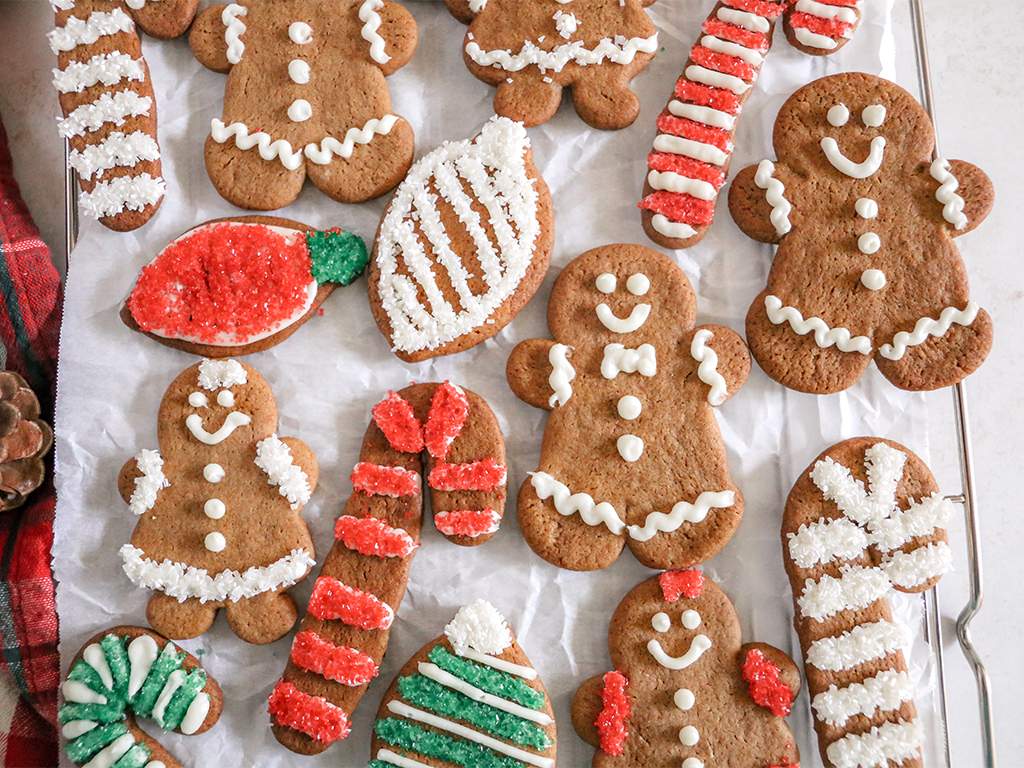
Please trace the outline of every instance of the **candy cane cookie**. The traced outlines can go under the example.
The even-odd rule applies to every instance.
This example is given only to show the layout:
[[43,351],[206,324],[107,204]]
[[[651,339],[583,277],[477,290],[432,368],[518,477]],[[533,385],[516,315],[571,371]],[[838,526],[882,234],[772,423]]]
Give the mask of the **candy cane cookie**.
[[70,144],[69,163],[77,173],[82,191],[78,209],[113,230],[126,231],[140,227],[154,214],[165,193],[157,135],[157,116],[154,92],[135,25],[154,37],[166,39],[179,36],[187,29],[197,11],[197,0],[50,0],[56,15],[55,27],[48,35],[49,45],[58,58],[58,67],[52,71],[64,118],[58,121],[58,131]]
[[69,674],[61,689],[64,702],[57,711],[68,757],[78,764],[92,767],[113,766],[120,768],[181,768],[181,764],[137,725],[137,717],[150,718],[162,729],[188,735],[205,732],[219,720],[223,704],[221,688],[208,675],[195,657],[179,649],[165,637],[142,627],[118,626],[93,636],[72,660]]
[[268,700],[274,734],[284,746],[300,754],[318,754],[349,733],[351,715],[382,660],[393,620],[404,595],[412,559],[419,544],[422,521],[424,484],[430,491],[435,526],[448,540],[467,547],[486,542],[498,528],[507,494],[504,443],[496,418],[479,396],[447,382],[440,384],[415,384],[390,394],[375,406],[352,477],[354,490],[335,526],[336,541],[316,582],[284,674]]

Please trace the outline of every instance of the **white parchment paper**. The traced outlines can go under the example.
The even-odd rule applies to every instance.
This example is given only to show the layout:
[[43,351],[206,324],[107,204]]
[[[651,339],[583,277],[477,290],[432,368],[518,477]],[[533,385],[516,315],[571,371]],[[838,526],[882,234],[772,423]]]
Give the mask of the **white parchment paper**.
[[[63,664],[67,664],[87,637],[117,623],[144,624],[148,592],[135,588],[123,574],[118,549],[130,536],[136,521],[115,490],[119,468],[142,448],[156,448],[156,410],[167,384],[196,359],[124,328],[117,315],[140,270],[170,239],[205,220],[243,213],[218,197],[204,171],[202,148],[212,118],[220,116],[225,77],[201,68],[184,40],[144,43],[158,98],[167,196],[156,217],[136,233],[116,234],[88,221],[70,263],[62,338],[57,423],[58,502],[54,552]],[[616,242],[647,244],[636,205],[658,116],[712,2],[662,0],[648,10],[660,29],[662,51],[633,84],[643,108],[633,127],[611,134],[592,130],[576,117],[568,98],[551,122],[529,130],[536,161],[555,198],[556,242],[551,270],[537,296],[499,336],[468,352],[411,366],[391,355],[368,311],[365,277],[333,295],[316,316],[283,345],[246,358],[274,387],[281,419],[278,433],[307,441],[320,458],[321,484],[304,511],[321,561],[333,542],[333,522],[351,491],[349,478],[372,407],[388,391],[415,381],[451,379],[480,393],[497,413],[508,444],[511,500],[529,470],[536,469],[546,414],[515,399],[504,380],[504,365],[511,348],[523,338],[548,336],[544,315],[552,282],[565,263],[589,248]],[[276,743],[267,725],[266,698],[285,666],[292,635],[268,646],[250,647],[231,634],[221,616],[206,635],[181,645],[201,657],[225,691],[225,711],[218,727],[198,737],[158,736],[185,766],[365,766],[373,716],[385,688],[408,656],[439,632],[460,606],[484,596],[504,614],[547,686],[559,721],[559,763],[565,767],[589,766],[593,750],[574,735],[568,715],[572,696],[582,680],[609,669],[606,635],[611,612],[628,589],[653,574],[625,554],[614,566],[597,573],[564,572],[536,558],[520,537],[512,502],[497,537],[484,546],[466,550],[445,542],[428,522],[381,671],[355,714],[352,735],[316,759],[294,755]],[[783,571],[778,531],[784,498],[799,472],[826,446],[862,433],[888,436],[927,456],[925,399],[896,390],[872,370],[845,394],[817,397],[788,392],[755,368],[745,388],[717,411],[734,478],[746,497],[746,516],[735,538],[704,567],[734,600],[746,640],[767,641],[798,657],[789,586]],[[409,119],[416,132],[418,158],[443,141],[473,137],[491,114],[493,91],[466,71],[459,46],[465,30],[437,3],[409,3],[419,25],[420,45],[411,63],[389,80],[395,111]],[[835,56],[814,59],[791,49],[780,32],[740,121],[733,170],[773,156],[769,138],[775,115],[788,94],[806,82],[833,72],[859,70],[894,77],[895,55],[890,34],[891,1],[870,0],[855,39]],[[691,280],[699,298],[698,323],[723,323],[742,333],[746,309],[765,282],[772,251],[740,234],[728,216],[723,193],[714,227],[700,246],[672,254]],[[280,214],[322,228],[342,225],[370,241],[388,198],[356,206],[336,204],[308,184],[299,198]],[[931,669],[926,645],[918,638],[909,654],[930,743],[936,740],[929,696]],[[819,764],[805,695],[791,718],[806,765]],[[894,609],[920,636],[920,599],[897,598]],[[317,571],[292,591],[304,607]]]

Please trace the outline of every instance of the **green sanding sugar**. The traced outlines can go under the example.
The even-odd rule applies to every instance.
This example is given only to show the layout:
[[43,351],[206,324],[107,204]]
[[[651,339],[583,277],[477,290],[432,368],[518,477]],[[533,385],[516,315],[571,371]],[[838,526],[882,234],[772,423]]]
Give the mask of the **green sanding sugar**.
[[111,768],[141,768],[147,764],[152,753],[152,750],[142,744],[137,743],[123,755],[118,760]]
[[180,687],[176,690],[166,708],[165,708],[162,726],[168,730],[173,730],[178,728],[189,706],[206,683],[208,675],[202,670],[197,668],[187,675]]
[[130,672],[130,665],[125,646],[125,640],[113,634],[108,634],[99,642],[114,681],[114,690],[120,698],[126,699]]
[[66,750],[70,759],[77,763],[85,763],[95,754],[118,738],[128,733],[127,727],[122,721],[99,726],[72,740],[66,746]]
[[368,252],[364,241],[352,232],[335,228],[330,230],[311,232],[306,235],[307,246],[310,252],[312,277],[319,283],[336,282],[346,286],[362,273],[368,262]]
[[515,702],[530,709],[539,710],[543,709],[545,701],[543,693],[531,687],[521,679],[513,675],[465,660],[450,653],[441,645],[436,645],[429,653],[430,661],[450,673],[486,692]]
[[551,741],[544,730],[537,725],[521,717],[473,700],[460,692],[450,689],[431,679],[419,674],[399,678],[399,693],[408,703],[428,710],[443,717],[460,720],[501,739],[541,751],[550,747]]
[[65,703],[58,711],[58,722],[65,723],[77,720],[90,720],[102,723],[111,723],[123,719],[124,702],[120,700],[114,700],[102,705],[98,704]]
[[391,717],[377,720],[374,727],[375,732],[379,738],[395,747],[460,765],[466,768],[527,768],[526,764],[513,758],[499,754],[484,746],[467,740],[457,740],[438,732],[426,730],[404,720]]
[[185,657],[185,653],[177,651],[173,643],[168,642],[154,662],[145,681],[131,701],[135,714],[141,717],[150,717],[154,706],[170,674],[179,668]]
[[84,684],[93,691],[106,696],[109,701],[108,691],[97,671],[83,659],[77,662],[69,674],[67,679],[80,682]]

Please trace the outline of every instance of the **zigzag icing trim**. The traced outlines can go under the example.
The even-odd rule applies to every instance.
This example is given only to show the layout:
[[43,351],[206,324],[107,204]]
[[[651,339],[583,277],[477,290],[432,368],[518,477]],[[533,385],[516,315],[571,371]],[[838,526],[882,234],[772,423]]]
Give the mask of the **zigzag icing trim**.
[[968,223],[968,219],[963,210],[966,204],[963,198],[956,193],[960,183],[950,171],[950,163],[942,158],[938,158],[930,165],[930,176],[941,184],[935,194],[936,198],[943,206],[943,218],[954,225],[957,230],[964,230]]
[[135,25],[132,19],[119,7],[110,12],[99,11],[91,13],[87,19],[72,17],[67,19],[65,25],[54,29],[47,34],[50,47],[54,54],[70,51],[81,45],[90,45],[96,43],[101,37],[134,32]]
[[800,311],[790,306],[784,306],[782,300],[773,295],[767,295],[764,300],[769,320],[776,325],[787,323],[799,335],[805,335],[813,332],[816,344],[823,349],[836,345],[842,352],[858,352],[866,355],[871,353],[871,340],[865,336],[853,336],[848,329],[842,327],[830,328],[820,317],[812,317],[805,320]]
[[100,143],[86,146],[80,151],[75,149],[69,154],[68,163],[83,178],[102,177],[104,171],[117,167],[131,167],[142,161],[154,161],[159,159],[160,154],[156,139],[144,131],[136,131],[130,134],[115,131],[104,137]]
[[270,135],[262,131],[250,134],[247,126],[239,121],[226,126],[221,120],[214,118],[211,122],[211,136],[217,143],[224,143],[233,138],[236,146],[243,151],[257,147],[260,155],[263,159],[268,161],[279,159],[282,165],[288,170],[296,170],[302,163],[302,150],[295,151],[288,141],[281,139],[274,141]]
[[122,80],[141,81],[145,79],[145,67],[142,59],[133,59],[129,54],[118,53],[98,54],[92,57],[86,62],[70,62],[64,70],[52,69],[54,76],[53,85],[61,93],[79,92],[100,82],[107,86],[113,86]]
[[162,178],[145,173],[135,177],[117,177],[105,182],[98,182],[91,192],[83,193],[79,199],[79,206],[82,212],[94,218],[100,218],[120,213],[126,210],[141,211],[149,205],[154,205],[162,199],[166,189],[166,185]]
[[959,309],[951,306],[944,309],[937,320],[927,317],[919,319],[916,324],[913,332],[900,331],[895,335],[892,344],[883,344],[879,349],[879,353],[887,359],[895,361],[901,360],[908,347],[920,345],[926,341],[930,336],[939,337],[945,335],[953,324],[967,326],[973,323],[980,309],[979,305],[973,301],[969,301],[964,309]]
[[279,493],[289,501],[292,509],[297,509],[309,501],[312,492],[305,472],[298,466],[294,464],[289,447],[275,435],[258,442],[255,464],[268,475],[268,483],[279,486]]
[[113,94],[104,93],[92,103],[79,106],[66,117],[58,120],[58,131],[62,137],[68,138],[99,129],[106,123],[112,123],[119,126],[123,124],[126,118],[149,114],[152,104],[152,99],[138,94],[132,90],[126,89]]
[[358,14],[360,21],[365,22],[360,32],[363,39],[370,43],[370,55],[373,60],[382,64],[388,62],[391,58],[385,51],[385,41],[378,32],[382,22],[378,10],[384,6],[383,0],[365,0],[360,7]]
[[549,405],[552,409],[557,405],[565,405],[571,397],[573,393],[570,382],[575,378],[576,374],[575,370],[568,358],[571,351],[569,347],[563,344],[555,343],[549,351],[548,360],[552,367],[548,381],[553,393],[549,399]]
[[225,27],[226,57],[229,63],[233,65],[239,63],[244,52],[245,46],[240,36],[246,31],[246,25],[239,17],[247,15],[248,8],[232,2],[224,8],[221,20]]
[[781,181],[774,177],[775,167],[770,160],[762,160],[759,164],[754,179],[755,184],[761,189],[766,191],[766,200],[772,208],[770,220],[780,238],[793,228],[788,217],[793,207],[785,197],[785,187]]
[[320,165],[328,165],[335,155],[345,159],[350,158],[354,150],[356,144],[364,145],[370,143],[375,136],[389,134],[399,118],[394,114],[371,119],[363,126],[350,128],[346,133],[344,140],[341,142],[330,136],[323,138],[319,146],[315,142],[305,146],[305,153],[310,161]]
[[140,515],[153,508],[156,502],[159,491],[169,486],[169,481],[162,471],[163,463],[162,457],[158,451],[143,449],[136,458],[137,467],[143,474],[134,480],[135,487],[130,497],[129,508],[135,515]]
[[875,676],[841,689],[834,685],[830,686],[828,690],[816,695],[811,704],[818,719],[832,726],[841,727],[845,726],[849,719],[857,715],[864,715],[870,718],[877,711],[898,710],[903,702],[913,699],[915,685],[906,671],[884,670]]
[[578,513],[587,525],[594,526],[603,524],[615,535],[621,534],[626,527],[624,522],[617,513],[613,505],[607,502],[596,503],[590,495],[583,493],[572,494],[567,486],[547,473],[538,471],[529,473],[532,485],[541,501],[553,497],[556,509],[561,515],[566,516]]
[[694,360],[699,363],[698,370],[698,379],[711,387],[706,400],[713,406],[721,405],[728,397],[727,383],[724,377],[717,371],[718,361],[718,354],[706,344],[714,335],[712,331],[705,329],[696,332],[690,348],[690,353]]
[[658,37],[656,33],[648,38],[633,37],[620,43],[604,37],[593,50],[585,48],[583,41],[557,45],[550,51],[543,50],[530,41],[526,41],[519,53],[514,54],[507,50],[484,51],[476,42],[471,41],[465,45],[465,53],[479,66],[496,67],[508,72],[517,72],[529,66],[536,66],[543,71],[550,70],[560,73],[568,62],[575,62],[585,66],[601,64],[606,60],[616,64],[629,65],[638,52],[653,53],[658,50]]
[[676,503],[670,513],[653,512],[648,515],[643,526],[632,525],[628,527],[630,537],[638,541],[648,541],[660,532],[674,532],[684,523],[699,523],[703,521],[711,509],[724,509],[732,506],[735,501],[735,494],[732,490],[715,492],[703,491],[693,503],[682,501]]

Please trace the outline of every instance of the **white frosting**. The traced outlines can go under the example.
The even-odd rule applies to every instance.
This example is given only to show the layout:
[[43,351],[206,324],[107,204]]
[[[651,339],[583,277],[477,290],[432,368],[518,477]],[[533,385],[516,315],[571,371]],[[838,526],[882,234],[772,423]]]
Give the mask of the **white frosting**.
[[638,541],[648,541],[660,532],[672,532],[677,530],[685,523],[701,523],[712,508],[729,508],[735,503],[735,494],[732,490],[716,492],[705,491],[701,493],[693,503],[682,501],[676,503],[670,513],[653,512],[647,515],[643,526],[630,525],[628,529],[630,537]]
[[67,739],[74,739],[98,727],[99,723],[88,720],[72,720],[63,725],[60,733]]
[[575,369],[569,361],[570,347],[556,342],[549,351],[548,360],[552,367],[552,371],[549,375],[548,382],[553,392],[549,399],[549,405],[552,409],[557,405],[565,405],[571,397],[573,392],[570,383],[576,376]]
[[689,157],[696,160],[718,166],[722,166],[728,161],[729,153],[715,146],[701,142],[665,133],[661,133],[656,136],[653,143],[653,148],[657,151]]
[[492,655],[501,653],[512,645],[512,636],[503,616],[487,600],[479,599],[459,609],[455,616],[444,629],[445,634],[457,654],[464,655],[464,651],[470,647],[483,654]]
[[863,554],[870,542],[867,534],[857,524],[845,517],[828,520],[823,518],[818,521],[803,525],[796,533],[790,533],[788,545],[791,558],[801,569],[809,569],[820,563],[825,564],[838,560],[852,560]]
[[185,680],[186,674],[182,669],[176,669],[168,677],[163,688],[157,698],[152,713],[152,717],[161,727],[165,727],[164,722],[164,716],[166,708],[174,694]]
[[823,349],[836,345],[842,352],[858,352],[866,355],[871,353],[871,340],[865,336],[853,337],[850,331],[843,327],[830,328],[822,318],[814,317],[805,320],[799,310],[794,307],[784,306],[780,298],[769,294],[764,300],[769,320],[776,325],[787,323],[799,335],[805,335],[813,332],[816,344]]
[[82,682],[71,680],[66,680],[63,684],[61,689],[65,700],[69,702],[87,704],[107,704],[107,698],[102,694],[94,691]]
[[865,108],[862,113],[862,119],[865,125],[869,127],[878,127],[882,125],[885,119],[887,110],[883,105],[872,105]]
[[897,551],[888,556],[882,567],[885,574],[894,585],[908,589],[913,589],[949,571],[952,566],[952,553],[947,543],[940,541],[923,547],[919,547],[910,552]]
[[729,131],[734,130],[737,118],[729,113],[709,107],[686,103],[676,100],[669,101],[668,109],[673,115]]
[[847,670],[867,662],[876,660],[899,650],[909,642],[909,633],[904,626],[887,621],[879,621],[858,625],[838,636],[822,638],[811,643],[806,656],[807,663],[821,670],[831,672]]
[[804,13],[824,19],[835,19],[841,22],[850,23],[856,23],[857,19],[857,14],[854,8],[831,5],[813,0],[797,0],[794,11]]
[[714,185],[708,182],[669,171],[650,170],[647,178],[650,185],[653,189],[667,191],[678,194],[687,194],[698,199],[707,201],[714,200],[717,195],[717,190]]
[[50,4],[55,13],[64,10],[71,10],[74,6],[76,0],[50,0]]
[[247,373],[244,367],[236,360],[222,360],[204,359],[200,364],[198,371],[197,385],[211,392],[221,388],[225,388],[247,384]]
[[94,11],[85,19],[72,16],[67,19],[64,26],[55,28],[46,35],[53,53],[68,52],[81,45],[92,45],[102,37],[125,33],[133,33],[135,29],[134,21],[119,7],[110,12]]
[[667,613],[659,612],[652,617],[651,623],[653,628],[660,633],[666,633],[671,627],[671,620]]
[[211,577],[205,570],[167,560],[158,563],[146,557],[144,551],[126,543],[119,551],[124,562],[123,569],[130,580],[141,588],[161,591],[182,601],[189,598],[198,598],[202,604],[209,601],[219,602],[239,600],[290,586],[303,577],[315,563],[310,552],[300,548],[266,566],[254,566],[243,572],[224,570]]
[[269,161],[278,159],[286,170],[295,170],[302,164],[302,150],[295,151],[289,142],[283,139],[274,141],[270,135],[262,131],[250,134],[248,127],[239,121],[226,126],[220,119],[213,118],[211,122],[211,136],[217,143],[225,143],[233,138],[236,146],[242,150],[248,150],[256,146],[262,159]]
[[644,442],[642,438],[631,434],[627,434],[619,437],[616,442],[616,447],[619,454],[622,459],[631,463],[637,461],[642,456],[644,449]]
[[626,318],[617,317],[606,303],[599,303],[596,308],[596,314],[604,327],[616,333],[623,334],[634,332],[644,325],[650,314],[651,304],[641,303],[634,306]]
[[531,668],[513,663],[508,661],[475,651],[471,648],[467,648],[462,655],[466,658],[528,680],[535,680],[538,676],[535,670]]
[[967,217],[963,212],[966,202],[955,192],[959,187],[959,182],[950,171],[950,165],[948,161],[942,158],[938,158],[930,165],[930,174],[940,185],[935,194],[937,199],[943,206],[943,217],[947,222],[952,223],[957,230],[964,230],[968,223]]
[[587,49],[581,41],[557,45],[550,51],[543,50],[529,40],[525,41],[520,51],[514,54],[508,50],[500,49],[485,51],[474,41],[467,42],[465,52],[473,62],[481,66],[494,67],[510,72],[517,72],[529,66],[535,66],[544,71],[549,70],[560,72],[571,61],[584,66],[597,65],[605,61],[625,65],[631,64],[637,52],[654,53],[658,48],[658,37],[656,33],[646,38],[635,37],[627,40],[604,38],[592,49]]
[[578,513],[586,524],[591,526],[604,525],[614,534],[621,534],[625,528],[625,524],[616,511],[613,505],[608,502],[597,503],[589,494],[583,493],[571,494],[569,488],[548,473],[538,471],[529,473],[532,485],[541,501],[552,497],[556,509],[561,515],[566,516]]
[[688,667],[700,659],[703,653],[712,647],[711,641],[706,635],[698,634],[693,639],[687,652],[682,657],[673,657],[665,652],[656,638],[650,640],[647,645],[647,649],[659,664],[665,668],[677,671]]
[[289,501],[292,509],[296,509],[309,501],[312,492],[305,472],[294,462],[288,445],[274,435],[261,441],[257,445],[256,465],[268,475],[268,484],[279,485],[279,494]]
[[705,768],[705,764],[697,758],[692,756],[687,758],[681,763],[681,768]]
[[126,733],[116,739],[110,744],[93,756],[91,760],[84,765],[83,768],[110,768],[129,750],[135,745],[135,736],[131,733]]
[[127,135],[117,131],[111,132],[97,144],[87,145],[81,150],[72,150],[68,156],[68,164],[83,178],[102,177],[104,171],[117,167],[131,167],[142,161],[154,161],[159,159],[160,152],[155,138],[142,130]]
[[235,400],[234,393],[227,389],[224,389],[217,394],[217,404],[223,407],[233,407],[235,404]]
[[706,344],[713,336],[713,331],[702,329],[695,334],[690,347],[690,353],[692,357],[698,364],[698,379],[710,387],[706,400],[713,406],[721,405],[728,397],[727,383],[724,377],[718,371],[718,354]]
[[644,344],[635,349],[627,348],[617,342],[605,346],[601,369],[602,376],[607,379],[614,379],[620,373],[630,373],[639,372],[642,376],[649,377],[655,376],[657,372],[657,361],[655,348],[650,344]]
[[[530,144],[523,125],[498,116],[486,124],[476,139],[442,145],[414,165],[389,207],[377,241],[377,262],[380,272],[378,292],[390,322],[392,342],[396,350],[412,351],[436,348],[486,323],[493,312],[515,291],[528,270],[541,226],[537,216],[538,194],[525,168],[525,154]],[[461,258],[450,251],[450,242],[428,189],[433,184],[454,210],[475,243],[487,290],[478,296],[469,291],[467,272]],[[458,313],[444,297],[433,270],[439,268],[446,271],[461,300],[462,308]],[[473,197],[486,209],[496,243],[492,243],[479,214],[473,208]],[[421,238],[426,237],[437,254],[437,264],[430,261]],[[420,290],[427,296],[427,305],[419,301]],[[407,274],[398,274],[401,261],[407,269]],[[463,187],[468,183],[471,195]]]
[[[378,750],[375,756],[375,760],[388,764],[398,766],[398,768],[434,768],[427,764],[398,754],[390,750],[382,748]],[[485,0],[471,0],[471,2],[485,2]]]
[[666,237],[676,239],[686,239],[697,234],[696,230],[688,224],[677,222],[673,222],[661,214],[654,214],[651,221],[653,228],[658,232]]
[[132,90],[127,89],[114,93],[104,92],[93,102],[79,106],[65,118],[58,120],[58,131],[62,137],[69,138],[97,130],[108,122],[118,126],[123,124],[126,118],[147,115],[152,106],[152,99],[147,96],[142,96]]
[[149,635],[141,635],[130,642],[127,649],[130,672],[127,692],[129,698],[133,697],[143,685],[148,676],[153,663],[159,655],[159,649],[153,637]]
[[204,478],[207,482],[214,483],[219,483],[225,477],[225,472],[222,466],[216,463],[210,463],[204,466],[203,473]]
[[719,8],[716,15],[718,19],[727,23],[739,26],[749,31],[757,32],[762,34],[766,33],[770,30],[771,26],[769,21],[760,15],[730,8],[724,7]]
[[764,63],[763,49],[756,50],[734,42],[710,35],[705,35],[700,40],[699,45],[716,52],[739,58],[756,67],[760,67]]
[[693,726],[688,725],[683,727],[679,732],[679,739],[682,744],[686,746],[695,746],[699,741],[699,731]]
[[364,22],[361,32],[362,38],[370,43],[370,56],[376,62],[383,64],[389,61],[391,57],[385,53],[385,42],[378,31],[382,23],[378,10],[384,6],[383,0],[364,0],[359,10],[358,14],[360,21]]
[[726,89],[738,95],[742,95],[750,89],[751,85],[738,77],[706,68],[695,64],[692,64],[685,69],[684,75],[688,80],[717,88]]
[[830,124],[835,127],[841,127],[848,122],[850,115],[850,110],[845,104],[839,103],[830,108],[827,113],[827,119]]
[[204,505],[204,514],[211,519],[222,519],[226,513],[226,505],[219,499],[214,498],[206,501]]
[[247,8],[235,3],[227,4],[222,13],[222,22],[225,27],[226,57],[229,63],[233,65],[239,63],[244,52],[245,46],[240,36],[246,31],[246,25],[239,17],[247,15]]
[[831,50],[837,47],[837,42],[830,37],[812,32],[805,27],[793,25],[793,29],[795,36],[800,43],[806,46],[826,50]]
[[99,676],[103,685],[109,690],[113,690],[114,681],[104,652],[99,643],[92,643],[84,649],[82,655],[83,659],[88,665],[94,669]]
[[865,490],[863,482],[852,477],[850,470],[830,457],[815,463],[810,473],[810,478],[826,499],[833,501],[846,516],[861,525],[886,519],[896,507],[895,496],[897,487],[902,477],[907,455],[882,441],[866,448],[864,463],[868,474],[869,490]]
[[920,345],[930,337],[942,337],[954,323],[965,326],[972,324],[976,318],[981,307],[975,302],[970,300],[964,309],[959,309],[955,307],[946,307],[940,314],[938,320],[927,317],[920,318],[915,325],[913,332],[900,331],[895,335],[891,344],[883,344],[879,349],[879,353],[884,357],[890,360],[901,360],[908,347]]
[[864,286],[870,290],[875,291],[881,290],[887,283],[887,279],[885,274],[882,270],[876,269],[867,269],[862,273],[861,282]]
[[308,84],[310,79],[310,74],[311,70],[310,65],[306,61],[299,59],[295,59],[289,62],[288,69],[289,78],[296,84]]
[[97,54],[85,62],[70,62],[63,70],[53,69],[54,78],[53,84],[60,93],[77,93],[98,83],[102,83],[107,86],[112,86],[125,79],[132,81],[141,81],[145,79],[145,69],[142,59],[133,59],[127,54],[117,52],[108,54]]
[[620,417],[627,420],[634,420],[639,417],[642,411],[642,402],[636,397],[631,395],[627,395],[620,398],[617,404],[617,412]]
[[829,745],[826,751],[828,759],[837,768],[871,768],[875,766],[885,766],[889,760],[898,763],[918,756],[923,737],[921,728],[916,721],[901,721],[897,723],[886,723],[862,734],[849,734]]
[[552,718],[544,712],[531,709],[486,692],[472,685],[432,663],[426,662],[419,662],[417,668],[419,673],[439,683],[445,687],[461,693],[473,700],[538,724],[542,726],[547,726],[554,722]]
[[695,630],[701,623],[701,617],[697,611],[690,609],[683,612],[681,619],[681,622],[684,627],[689,630]]
[[226,547],[226,538],[222,533],[214,531],[208,534],[207,535],[204,540],[204,545],[207,550],[215,553],[223,551]]
[[299,21],[291,23],[288,29],[288,35],[292,42],[301,45],[309,44],[312,40],[312,30],[309,24]]
[[676,707],[683,711],[688,711],[695,705],[695,695],[690,689],[682,688],[676,691],[673,697],[673,701]]
[[189,395],[188,400],[189,405],[195,408],[207,407],[209,402],[205,393],[199,392],[194,392]]
[[895,508],[887,518],[872,522],[870,529],[872,542],[881,552],[888,552],[901,547],[914,538],[931,535],[937,528],[945,528],[953,513],[953,506],[950,500],[941,496],[936,492],[920,501],[912,503],[905,512]]
[[300,98],[294,100],[288,108],[287,113],[290,120],[297,123],[309,120],[312,116],[312,107],[309,101]]
[[868,232],[861,235],[858,239],[858,248],[860,252],[868,255],[876,253],[881,248],[881,241],[878,235],[873,232]]
[[878,202],[869,198],[859,198],[855,204],[855,210],[858,216],[867,219],[873,219],[877,217],[879,210]]
[[798,600],[798,606],[803,616],[819,621],[823,621],[842,611],[863,608],[884,597],[890,587],[890,581],[882,572],[875,568],[860,566],[845,566],[840,569],[841,576],[837,578],[826,574],[816,583],[808,578]]
[[320,141],[319,147],[316,143],[307,144],[304,150],[306,156],[311,162],[321,165],[328,165],[336,155],[346,160],[351,157],[357,144],[362,145],[369,144],[377,135],[388,135],[399,118],[395,115],[387,115],[383,117],[370,119],[361,127],[354,127],[347,130],[344,140],[340,141],[330,135]]
[[186,419],[186,426],[195,438],[206,445],[216,445],[227,439],[238,427],[251,423],[251,416],[236,411],[232,411],[226,415],[221,426],[213,433],[207,431],[204,426],[202,417],[197,414],[190,414]]
[[770,160],[762,160],[759,164],[754,178],[755,184],[761,189],[766,191],[766,200],[771,207],[770,220],[776,231],[777,235],[781,237],[789,232],[793,228],[789,218],[792,206],[785,196],[785,187],[782,182],[774,178],[775,166]]
[[100,218],[117,214],[126,210],[141,211],[148,206],[157,204],[164,196],[166,185],[162,178],[152,176],[147,172],[134,177],[124,176],[97,183],[91,192],[83,193],[79,199],[79,208],[85,215],[95,218]]
[[578,30],[579,21],[573,13],[567,13],[563,11],[557,11],[553,17],[558,32],[561,37],[568,39]]
[[129,508],[135,515],[140,515],[152,509],[156,502],[159,491],[169,486],[169,481],[162,471],[163,463],[162,457],[158,451],[143,449],[136,457],[137,468],[143,473],[134,480],[134,488],[129,501]]
[[821,138],[821,146],[826,157],[835,169],[847,176],[856,179],[867,179],[879,170],[883,161],[886,142],[885,137],[877,136],[871,140],[868,157],[860,163],[856,163],[845,156],[834,138],[830,137]]
[[835,727],[844,727],[849,719],[857,715],[873,716],[876,711],[880,712],[899,709],[902,703],[913,698],[915,685],[906,671],[884,670],[875,676],[840,689],[836,685],[832,685],[826,690],[813,697],[812,706],[817,719]]
[[[194,734],[205,721],[209,711],[211,703],[211,698],[209,694],[205,693],[198,693],[188,707],[179,727],[182,733],[189,735]],[[151,762],[147,768],[153,768]]]
[[595,281],[595,285],[600,292],[607,294],[609,294],[615,291],[617,286],[617,277],[613,274],[609,273],[605,273],[598,276]]

